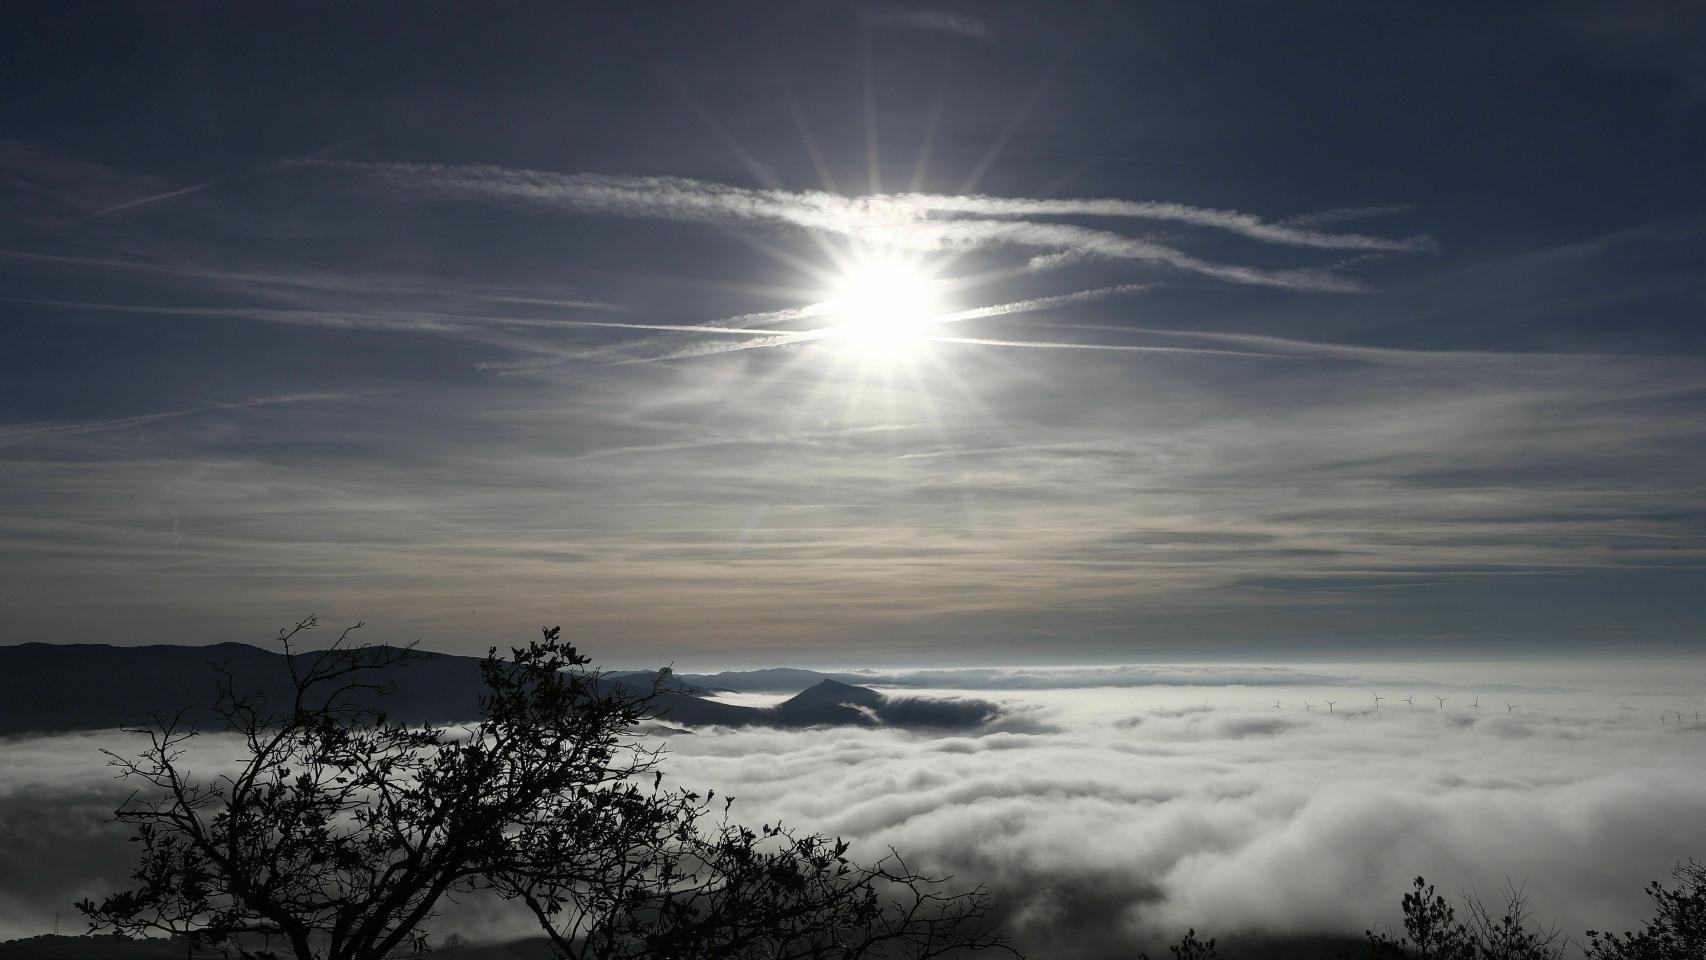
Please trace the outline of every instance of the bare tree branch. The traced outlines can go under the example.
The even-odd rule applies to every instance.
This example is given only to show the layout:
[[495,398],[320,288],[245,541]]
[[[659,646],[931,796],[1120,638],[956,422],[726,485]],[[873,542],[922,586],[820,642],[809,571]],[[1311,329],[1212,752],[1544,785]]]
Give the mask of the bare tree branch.
[[373,705],[394,689],[393,673],[419,655],[413,650],[352,644],[350,626],[327,650],[300,654],[294,644],[318,622],[312,616],[279,633],[292,685],[285,710],[235,688],[231,672],[221,671],[217,714],[248,754],[236,772],[201,782],[183,768],[186,748],[200,733],[177,717],[154,719],[138,757],[108,756],[120,775],[144,785],[115,814],[134,828],[141,851],[132,889],[79,905],[94,927],[126,933],[163,932],[247,951],[244,937],[282,937],[299,960],[381,960],[418,941],[442,898],[485,887],[526,906],[564,956],[582,960],[630,958],[933,958],[952,952],[1011,949],[985,922],[990,902],[986,891],[948,892],[946,879],[916,873],[895,853],[870,868],[849,860],[845,842],[766,824],[757,831],[731,821],[727,801],[712,819],[713,796],[664,787],[659,754],[636,734],[668,672],[637,693],[604,677],[551,627],[536,641],[482,661],[481,719],[458,729],[395,724]]

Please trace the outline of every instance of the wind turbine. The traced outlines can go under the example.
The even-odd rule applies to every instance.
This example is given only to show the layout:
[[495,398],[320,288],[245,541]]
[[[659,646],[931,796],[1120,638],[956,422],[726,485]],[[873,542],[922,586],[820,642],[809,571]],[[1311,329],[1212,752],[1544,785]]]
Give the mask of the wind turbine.
[[1306,711],[1312,711],[1313,708],[1311,703],[1307,701],[1304,701]]
[[1323,701],[1329,706],[1329,710],[1330,716],[1333,712],[1333,708],[1337,701],[1333,700],[1327,700]]
[[1439,709],[1443,711],[1443,705],[1449,698],[1436,695],[1434,696],[1439,703]]
[[1378,711],[1381,701],[1385,698],[1377,694],[1373,694],[1374,708]]
[[1475,701],[1470,706],[1475,709],[1480,709],[1480,705],[1478,701],[1478,696]]
[[1277,697],[1274,705],[1274,709],[1280,709],[1281,705],[1280,701]]
[[1507,707],[1507,713],[1514,712],[1516,705],[1509,703],[1511,702],[1506,701],[1505,704]]
[[1409,705],[1410,708],[1413,708],[1414,704],[1414,698],[1412,694],[1411,696],[1404,698],[1402,701]]

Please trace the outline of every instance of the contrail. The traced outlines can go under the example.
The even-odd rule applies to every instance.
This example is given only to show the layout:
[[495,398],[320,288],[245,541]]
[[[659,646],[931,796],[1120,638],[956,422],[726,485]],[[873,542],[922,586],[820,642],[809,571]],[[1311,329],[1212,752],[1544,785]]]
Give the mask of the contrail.
[[1042,310],[1049,307],[1081,302],[1092,302],[1117,296],[1146,293],[1158,285],[1151,283],[1136,283],[1111,286],[1046,297],[1034,298],[952,312],[936,318],[936,322],[945,323]]
[[305,393],[254,398],[240,401],[210,403],[194,407],[104,420],[67,423],[29,423],[0,427],[0,446],[24,442],[44,437],[82,434],[142,425],[193,414],[221,410],[233,410],[272,405],[303,402],[317,402],[353,399],[357,394],[339,393]]
[[[763,334],[761,339],[739,344],[700,345],[657,356],[618,361],[623,364],[682,359],[754,349],[784,346],[833,336],[838,328],[832,326],[787,333],[722,325],[740,322],[753,323],[783,322],[825,315],[829,312],[827,304],[815,303],[804,307],[735,316],[703,325],[684,327],[626,325],[613,323],[607,325],[720,334]],[[1034,298],[946,313],[928,320],[927,325],[938,325],[1039,310],[1070,303],[1095,301],[1115,296],[1147,292],[1156,285],[1147,283],[1117,285],[1040,298]],[[1218,354],[1232,356],[1272,356],[1268,354],[1201,348],[1125,348],[1110,345],[1109,350],[1132,352]],[[925,337],[930,340],[1007,346],[1046,345],[1022,341],[1008,342],[937,337]],[[1058,348],[1069,348],[1073,345],[1057,345]],[[1086,349],[1092,345],[1075,345]]]
[[43,299],[0,297],[0,302],[19,303],[58,308],[95,310],[165,316],[230,316],[267,322],[347,328],[370,325],[377,329],[414,330],[444,332],[447,324],[470,324],[484,326],[513,326],[552,329],[597,328],[739,336],[767,336],[775,334],[771,329],[617,321],[491,316],[419,312],[375,313],[284,309],[260,307],[177,307]]
[[1430,238],[1389,239],[1357,234],[1335,234],[1272,223],[1247,213],[1164,203],[1102,199],[1063,200],[877,193],[850,197],[826,192],[755,189],[678,177],[565,174],[493,166],[311,161],[313,165],[349,171],[416,194],[463,201],[478,200],[552,207],[584,214],[659,219],[707,224],[764,223],[791,226],[890,247],[918,250],[961,250],[986,247],[1013,246],[1159,264],[1236,283],[1325,292],[1359,292],[1363,285],[1328,271],[1303,269],[1273,271],[1207,260],[1150,240],[1033,217],[1090,216],[1160,220],[1228,231],[1261,242],[1314,248],[1412,252],[1434,249]]
[[[685,359],[757,349],[777,347],[823,339],[833,334],[834,328],[821,329],[781,334],[764,331],[765,337],[734,344],[705,344],[685,348],[665,354],[617,361],[615,365],[623,365]],[[722,329],[714,332],[727,332]]]
[[1287,355],[1269,353],[1201,348],[1038,341],[959,337],[933,337],[925,338],[933,342],[986,346],[1059,350],[1080,350],[1127,353],[1177,354],[1223,356],[1279,360],[1295,359]]
[[73,221],[78,224],[125,210],[177,197],[201,191],[227,178],[219,177],[202,183],[136,199],[105,208]]
[[218,176],[201,183],[128,201],[99,210],[73,221],[79,224],[125,210],[198,192],[222,182],[255,176],[270,170],[295,164],[319,162],[331,162],[325,158],[354,140],[343,140],[293,158],[266,163],[249,171]]

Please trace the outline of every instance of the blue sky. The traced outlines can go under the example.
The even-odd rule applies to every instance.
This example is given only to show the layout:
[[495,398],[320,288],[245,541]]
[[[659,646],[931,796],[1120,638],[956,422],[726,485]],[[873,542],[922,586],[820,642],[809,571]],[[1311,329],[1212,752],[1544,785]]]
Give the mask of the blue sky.
[[605,5],[48,6],[16,17],[0,58],[0,269],[0,641],[205,642],[264,638],[308,610],[441,649],[474,650],[558,621],[601,660],[693,664],[1006,663],[1691,650],[1701,621],[1705,271],[1706,20],[1685,5],[1595,3],[1364,9],[1328,4],[799,4]]

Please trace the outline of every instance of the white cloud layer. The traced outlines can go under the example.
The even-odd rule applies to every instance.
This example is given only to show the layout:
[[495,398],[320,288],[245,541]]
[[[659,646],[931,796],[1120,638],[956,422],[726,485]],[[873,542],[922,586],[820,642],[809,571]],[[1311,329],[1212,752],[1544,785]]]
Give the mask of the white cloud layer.
[[[1002,691],[1007,715],[977,736],[935,736],[882,729],[704,730],[671,738],[669,767],[677,782],[735,794],[744,820],[789,822],[846,836],[868,857],[892,844],[922,866],[993,887],[1021,944],[1062,960],[1150,951],[1190,925],[1217,937],[1359,933],[1396,917],[1398,896],[1418,873],[1445,889],[1495,895],[1507,880],[1526,882],[1539,916],[1578,936],[1588,926],[1620,928],[1645,914],[1641,887],[1681,858],[1706,853],[1706,724],[1697,723],[1699,663],[1677,662],[1641,676],[1584,663],[1570,676],[1537,677],[1525,670],[1470,664],[1409,668],[1130,667],[1064,670],[1058,688]],[[100,817],[122,795],[94,752],[110,735],[81,735],[0,742],[0,867],[0,937],[39,932],[73,897],[121,884],[128,847]],[[526,934],[526,924],[490,904],[455,907],[437,928],[494,937]],[[1187,685],[1067,688],[1096,675],[1177,679]],[[1028,685],[1051,671],[969,671]],[[210,742],[205,762],[211,770],[222,755]],[[1430,694],[1451,697],[1441,711]],[[1578,683],[1596,676],[1595,693]]]
[[[1015,730],[976,737],[932,738],[887,731],[724,731],[673,740],[676,776],[738,794],[748,817],[780,818],[856,838],[867,853],[892,845],[962,877],[989,883],[1005,897],[1015,931],[1027,945],[1061,958],[1129,954],[1179,935],[1188,925],[1217,936],[1358,934],[1378,922],[1396,921],[1398,897],[1419,872],[1446,890],[1498,895],[1506,880],[1525,881],[1543,921],[1556,917],[1567,931],[1628,924],[1645,914],[1641,887],[1680,859],[1706,852],[1706,727],[1694,722],[1690,697],[1526,691],[1488,695],[1441,686],[1453,698],[1442,712],[1424,693],[1412,708],[1394,700],[1411,692],[1392,688],[1378,713],[1369,690],[1306,686],[1280,689],[1281,709],[1272,708],[1274,688],[1204,687],[1035,691],[1007,696]],[[1662,709],[1684,709],[1684,724],[1658,723]]]

